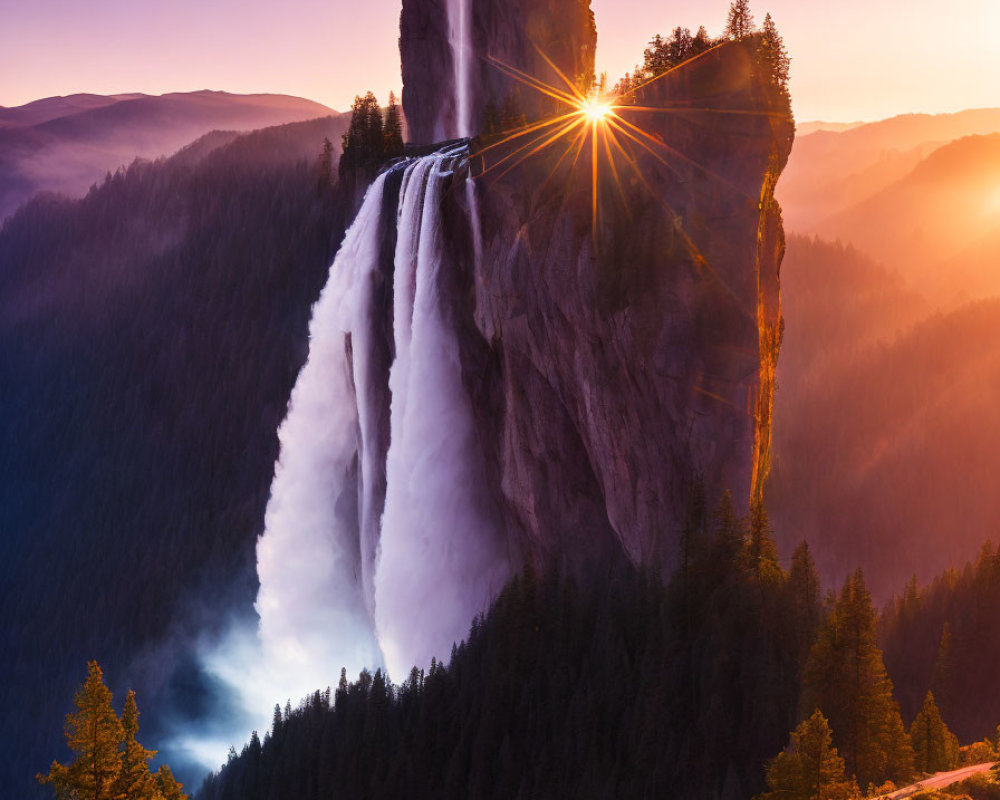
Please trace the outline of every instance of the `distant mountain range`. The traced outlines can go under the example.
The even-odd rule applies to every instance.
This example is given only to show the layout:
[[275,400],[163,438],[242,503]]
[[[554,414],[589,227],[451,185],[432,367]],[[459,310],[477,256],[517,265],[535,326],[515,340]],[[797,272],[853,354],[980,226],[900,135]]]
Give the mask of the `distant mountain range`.
[[40,191],[52,191],[79,197],[95,182],[138,157],[148,159],[170,154],[212,130],[248,131],[281,124],[338,115],[334,110],[315,102],[291,96],[263,94],[240,95],[211,91],[157,95],[132,94],[108,96],[85,94],[47,98],[14,108],[0,108],[0,221]]
[[[919,162],[911,172],[874,194],[819,224],[815,231],[824,238],[848,241],[884,263],[895,265],[917,289],[949,306],[954,299],[992,295],[1000,289],[1000,276],[995,258],[1000,234],[1000,133],[966,137],[941,147]],[[993,270],[979,268],[992,260]],[[994,254],[987,258],[983,248]]]
[[1000,132],[1000,108],[970,110],[957,113],[936,115],[916,114],[899,116],[838,131],[830,123],[807,123],[798,127],[798,134],[790,159],[777,188],[777,196],[783,208],[786,229],[799,233],[814,233],[825,220],[863,201],[907,176],[924,159],[943,145],[965,137]]

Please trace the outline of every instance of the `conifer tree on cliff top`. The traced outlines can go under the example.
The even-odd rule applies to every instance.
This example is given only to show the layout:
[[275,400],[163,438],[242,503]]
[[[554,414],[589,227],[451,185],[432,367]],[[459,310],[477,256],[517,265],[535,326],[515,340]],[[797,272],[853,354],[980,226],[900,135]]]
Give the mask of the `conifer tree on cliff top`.
[[402,133],[402,121],[400,109],[395,94],[390,91],[388,103],[385,111],[383,135],[384,139],[384,158],[389,159],[400,157],[404,155],[404,145]]
[[338,170],[342,179],[348,171],[362,170],[372,178],[385,159],[385,143],[382,111],[374,94],[369,91],[363,96],[356,96],[353,104],[351,121],[347,132],[343,134],[342,142],[343,150]]
[[783,90],[787,90],[791,60],[786,49],[782,38],[769,12],[765,17],[761,32],[761,37],[758,58],[769,82]]
[[729,10],[725,31],[725,35],[734,40],[741,40],[751,35],[755,30],[753,17],[750,8],[749,0],[733,0]]

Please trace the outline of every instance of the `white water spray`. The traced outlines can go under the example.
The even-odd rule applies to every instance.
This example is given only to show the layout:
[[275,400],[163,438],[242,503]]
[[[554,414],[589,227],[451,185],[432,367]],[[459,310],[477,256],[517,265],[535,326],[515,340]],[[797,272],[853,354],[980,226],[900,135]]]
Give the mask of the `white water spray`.
[[[298,378],[279,435],[281,449],[257,551],[260,586],[256,607],[260,621],[256,635],[240,629],[203,657],[206,669],[240,693],[248,718],[263,728],[275,703],[298,699],[337,682],[342,666],[354,677],[363,668],[386,666],[393,680],[404,680],[411,666],[427,667],[432,657],[447,660],[453,643],[464,638],[474,616],[484,610],[511,573],[499,516],[489,487],[469,396],[463,383],[452,271],[468,267],[475,254],[445,253],[441,204],[468,165],[465,145],[400,165],[391,180],[402,179],[397,208],[386,203],[387,174],[371,186],[330,270],[329,280],[312,312],[309,357]],[[386,386],[371,361],[386,321],[372,286],[385,269],[379,262],[383,240],[395,226],[397,236],[393,267],[392,363]],[[389,425],[389,453],[383,453],[386,417]],[[379,488],[383,468],[386,480],[384,499]]]
[[257,550],[260,585],[256,608],[260,618],[260,638],[265,662],[289,678],[278,698],[297,697],[329,683],[332,662],[355,671],[364,666],[377,666],[381,658],[365,597],[360,529],[371,510],[362,490],[368,460],[359,444],[359,429],[365,431],[365,415],[356,402],[357,373],[347,349],[348,333],[352,348],[365,347],[366,315],[371,313],[371,273],[378,264],[380,221],[386,177],[382,175],[372,186],[330,270],[329,280],[314,308],[310,329],[310,351],[291,396],[288,414],[279,431],[281,448],[265,517],[265,533],[259,541]]
[[477,437],[471,403],[463,385],[457,333],[447,305],[447,265],[442,258],[442,226],[440,200],[450,173],[445,170],[451,159],[441,154],[411,166],[402,204],[396,254],[394,328],[397,356],[390,375],[392,440],[387,463],[388,485],[376,582],[376,620],[379,639],[391,674],[400,679],[412,665],[425,666],[433,656],[447,658],[451,644],[465,637],[472,617],[484,609],[509,575],[501,528],[486,480],[485,464]]

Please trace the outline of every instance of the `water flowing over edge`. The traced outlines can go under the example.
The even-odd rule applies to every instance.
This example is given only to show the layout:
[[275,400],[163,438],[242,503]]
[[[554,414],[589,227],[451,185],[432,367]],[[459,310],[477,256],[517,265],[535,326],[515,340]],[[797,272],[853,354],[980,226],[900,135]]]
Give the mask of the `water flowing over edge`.
[[[453,643],[463,639],[474,616],[485,610],[511,573],[500,516],[491,491],[460,364],[454,270],[472,268],[479,256],[479,220],[468,218],[473,252],[455,255],[447,245],[441,211],[446,192],[458,181],[466,181],[465,201],[475,217],[475,195],[467,176],[467,146],[460,145],[392,167],[373,183],[331,267],[327,283],[312,310],[309,355],[292,392],[286,418],[279,429],[280,451],[257,551],[260,588],[255,607],[260,621],[256,632],[242,627],[202,656],[207,671],[237,693],[245,715],[263,730],[274,706],[337,683],[342,666],[353,676],[363,668],[385,668],[394,680],[403,680],[412,666],[426,668],[432,657],[447,660]],[[392,360],[385,387],[368,363],[386,320],[373,290],[378,273],[385,273],[383,237],[397,236],[392,261]],[[379,447],[380,428],[388,419],[388,452]],[[213,768],[224,754],[215,744],[207,761]],[[388,186],[400,185],[396,205]],[[245,724],[233,739],[246,738]]]

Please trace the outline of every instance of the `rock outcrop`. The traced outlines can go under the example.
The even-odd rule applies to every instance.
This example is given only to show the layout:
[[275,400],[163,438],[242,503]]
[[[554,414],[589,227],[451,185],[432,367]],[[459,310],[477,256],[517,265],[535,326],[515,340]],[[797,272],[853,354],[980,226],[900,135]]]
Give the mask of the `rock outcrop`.
[[[445,238],[456,271],[454,297],[444,299],[461,319],[463,377],[476,409],[479,432],[513,552],[539,565],[566,558],[600,558],[620,547],[634,562],[676,563],[678,535],[695,483],[702,483],[709,499],[731,490],[736,506],[746,511],[767,477],[774,371],[780,339],[779,269],[785,242],[773,189],[790,150],[794,130],[786,98],[758,74],[756,64],[757,38],[723,44],[641,90],[621,116],[645,132],[634,135],[645,147],[616,131],[621,148],[599,136],[598,146],[561,159],[572,143],[567,137],[507,172],[492,168],[504,155],[479,138],[471,143],[475,193],[452,191],[444,202]],[[552,0],[523,16],[518,4],[476,3],[473,32],[479,70],[472,83],[477,109],[497,99],[511,84],[486,58],[498,52],[509,65],[532,75],[546,46],[563,73],[592,71],[593,27],[588,8],[575,0]],[[404,104],[414,138],[448,130],[456,103],[449,102],[448,64],[428,60],[440,47],[442,5],[435,0],[406,0],[402,20]],[[521,99],[530,119],[546,115],[548,97],[534,105]]]
[[[479,132],[489,114],[499,114],[506,108],[533,120],[555,111],[554,100],[526,87],[502,70],[503,64],[565,90],[566,80],[584,85],[592,83],[597,34],[588,0],[510,0],[506,2],[474,0],[404,0],[402,7],[400,43],[404,87],[402,100],[411,142],[422,145]],[[458,108],[458,71],[466,70],[467,130],[463,131]],[[464,52],[463,65],[455,63]]]

